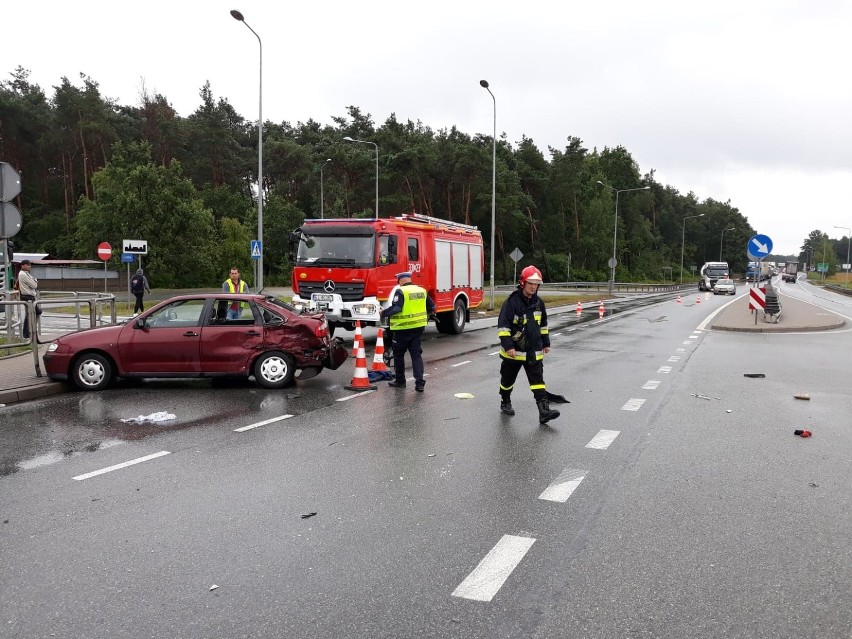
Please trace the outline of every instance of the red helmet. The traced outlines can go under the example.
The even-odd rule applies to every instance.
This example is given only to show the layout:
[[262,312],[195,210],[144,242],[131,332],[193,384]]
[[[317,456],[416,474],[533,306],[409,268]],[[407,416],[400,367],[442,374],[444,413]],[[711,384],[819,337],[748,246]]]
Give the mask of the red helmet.
[[541,272],[534,266],[528,266],[522,270],[520,277],[520,285],[524,286],[526,282],[530,282],[538,284],[542,284],[543,280]]

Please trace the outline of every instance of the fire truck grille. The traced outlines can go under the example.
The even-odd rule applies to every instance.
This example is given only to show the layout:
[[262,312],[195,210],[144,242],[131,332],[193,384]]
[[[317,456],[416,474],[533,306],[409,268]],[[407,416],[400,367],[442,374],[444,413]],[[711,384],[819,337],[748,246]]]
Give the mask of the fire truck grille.
[[[361,283],[337,283],[333,292],[341,296],[344,302],[353,302],[363,299],[364,291],[364,285]],[[329,293],[324,288],[324,282],[299,282],[299,295],[304,298],[310,298],[312,293],[322,294]]]

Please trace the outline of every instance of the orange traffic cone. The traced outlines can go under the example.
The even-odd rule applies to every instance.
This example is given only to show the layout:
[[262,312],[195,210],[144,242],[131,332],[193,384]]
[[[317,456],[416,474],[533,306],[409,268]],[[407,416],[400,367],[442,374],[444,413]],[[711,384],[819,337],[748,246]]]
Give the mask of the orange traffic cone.
[[580,316],[583,310],[583,307],[581,302],[579,300],[576,307],[576,313],[578,317]]
[[345,389],[356,391],[377,390],[377,386],[370,384],[366,363],[366,357],[363,342],[361,340],[356,359],[356,366],[354,375],[349,385],[345,385]]
[[701,302],[701,298],[699,294],[696,299],[696,304],[700,304]]
[[370,370],[373,371],[390,371],[390,370],[384,361],[384,351],[383,332],[383,328],[379,327],[377,335],[375,352],[373,357],[373,361]]
[[364,345],[360,320],[356,320],[355,334],[353,340],[353,348],[352,352],[351,357],[356,358],[358,354],[359,344],[362,349]]
[[681,304],[682,302],[681,296],[679,295],[678,294],[676,302],[677,304]]
[[605,307],[603,301],[600,301],[598,309],[599,317],[600,318],[604,317],[605,311]]

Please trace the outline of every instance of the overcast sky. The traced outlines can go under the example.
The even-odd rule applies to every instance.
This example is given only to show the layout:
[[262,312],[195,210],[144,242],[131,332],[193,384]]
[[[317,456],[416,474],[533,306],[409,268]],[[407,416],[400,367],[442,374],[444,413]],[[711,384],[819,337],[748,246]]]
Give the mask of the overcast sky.
[[657,181],[702,199],[711,198],[736,206],[755,229],[773,240],[775,253],[795,253],[814,228],[840,239],[852,220],[852,0],[720,0],[698,3],[681,0],[552,2],[491,0],[270,2],[266,0],[147,0],[141,3],[94,0],[84,3],[49,1],[4,3],[0,58],[5,79],[20,64],[50,97],[63,75],[79,87],[81,71],[99,83],[103,95],[129,105],[138,104],[141,87],[163,94],[183,117],[198,108],[200,87],[209,79],[214,96],[226,98],[245,119],[257,119],[259,49],[256,37],[228,13],[238,8],[263,41],[263,119],[296,123],[312,118],[326,125],[354,104],[380,125],[394,112],[399,120],[418,120],[436,130],[454,125],[467,134],[492,133],[493,101],[478,80],[487,79],[496,98],[498,131],[514,144],[525,134],[549,157],[547,147],[564,148],[569,135],[581,138],[588,149],[625,146],[644,174],[654,170]]

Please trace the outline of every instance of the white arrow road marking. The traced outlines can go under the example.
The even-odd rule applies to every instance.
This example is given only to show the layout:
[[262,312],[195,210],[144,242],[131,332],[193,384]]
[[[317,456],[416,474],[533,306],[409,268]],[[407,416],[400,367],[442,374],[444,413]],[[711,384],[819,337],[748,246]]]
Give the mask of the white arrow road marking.
[[538,499],[562,503],[566,502],[567,500],[583,480],[589,471],[586,470],[565,468],[560,474],[540,495]]
[[453,592],[451,596],[486,602],[492,599],[535,542],[534,538],[516,536],[512,535],[504,535],[460,585]]
[[622,406],[621,410],[632,411],[638,411],[645,402],[645,399],[637,398],[631,398]]
[[654,390],[658,388],[662,380],[648,380],[642,387],[642,389],[647,390]]
[[286,414],[285,415],[269,419],[249,425],[235,429],[234,428],[234,432],[244,432],[262,426],[279,421],[291,418],[294,415]]
[[584,447],[589,448],[605,450],[620,433],[620,431],[606,430],[600,430],[596,436]]
[[118,464],[102,469],[73,477],[74,480],[83,480],[103,474],[124,468],[147,461],[170,454],[170,451],[161,451],[156,453]]

